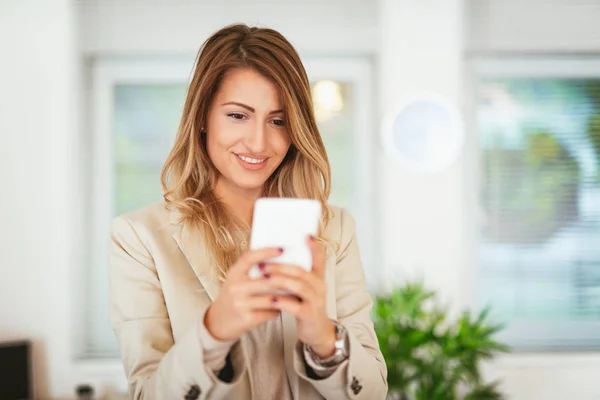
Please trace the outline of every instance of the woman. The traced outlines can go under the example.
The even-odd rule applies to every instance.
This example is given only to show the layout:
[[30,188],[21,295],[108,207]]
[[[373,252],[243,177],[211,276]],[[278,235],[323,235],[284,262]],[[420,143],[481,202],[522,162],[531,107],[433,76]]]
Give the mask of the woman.
[[[216,32],[200,49],[175,143],[162,171],[165,202],[123,215],[112,221],[110,251],[111,319],[121,350],[124,367],[129,381],[131,398],[167,400],[172,399],[384,399],[387,391],[386,368],[370,318],[371,300],[367,293],[352,220],[346,211],[326,204],[330,188],[330,167],[314,117],[309,82],[300,59],[291,44],[275,30],[233,25]],[[324,208],[318,238],[306,238],[313,255],[313,270],[308,272],[296,266],[270,264],[263,261],[280,254],[281,249],[246,250],[254,201],[261,196],[310,198],[319,200]],[[249,268],[258,263],[266,276],[255,281],[248,277]],[[289,296],[267,294],[275,288],[293,293]]]

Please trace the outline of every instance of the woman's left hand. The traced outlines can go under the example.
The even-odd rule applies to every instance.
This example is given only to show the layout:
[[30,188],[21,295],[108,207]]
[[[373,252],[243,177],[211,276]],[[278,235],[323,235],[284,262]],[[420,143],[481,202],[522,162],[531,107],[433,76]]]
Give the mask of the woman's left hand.
[[310,346],[313,352],[324,358],[334,353],[335,349],[335,326],[326,314],[326,299],[327,289],[325,281],[325,248],[312,237],[308,237],[307,243],[311,251],[313,260],[312,271],[307,271],[296,265],[282,264],[267,264],[263,270],[274,288],[284,290],[292,294],[275,296],[273,307],[277,309],[288,312],[296,318],[298,335],[299,340]]

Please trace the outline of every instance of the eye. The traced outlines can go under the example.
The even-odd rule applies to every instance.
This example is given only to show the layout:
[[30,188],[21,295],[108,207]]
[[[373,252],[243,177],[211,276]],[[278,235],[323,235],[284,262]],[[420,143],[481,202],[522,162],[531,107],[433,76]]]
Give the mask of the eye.
[[285,126],[285,121],[282,119],[274,119],[273,118],[272,123],[277,126],[283,126],[281,127]]
[[245,117],[245,115],[240,113],[228,113],[227,116],[234,119],[239,120],[243,120]]

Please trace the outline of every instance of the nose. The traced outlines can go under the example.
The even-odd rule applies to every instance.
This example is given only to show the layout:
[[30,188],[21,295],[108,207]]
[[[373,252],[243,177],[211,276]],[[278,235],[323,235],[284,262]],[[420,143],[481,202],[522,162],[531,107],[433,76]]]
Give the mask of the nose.
[[266,150],[267,144],[267,136],[266,128],[263,123],[258,122],[253,129],[251,129],[246,138],[245,143],[246,146],[250,152],[257,155],[261,154]]

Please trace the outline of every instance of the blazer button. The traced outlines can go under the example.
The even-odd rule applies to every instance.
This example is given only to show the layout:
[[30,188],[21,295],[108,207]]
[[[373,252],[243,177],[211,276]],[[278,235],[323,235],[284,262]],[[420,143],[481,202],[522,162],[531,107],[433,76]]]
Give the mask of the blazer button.
[[192,385],[188,391],[184,398],[184,400],[197,400],[199,397],[201,393],[201,391],[198,385]]
[[352,381],[351,386],[350,386],[354,394],[354,395],[358,395],[362,389],[362,386],[356,378],[357,377],[353,377]]

